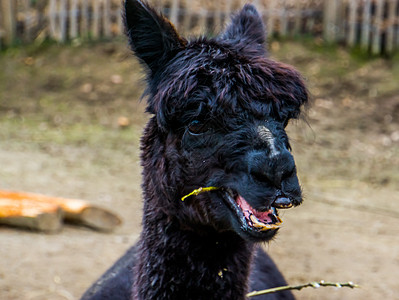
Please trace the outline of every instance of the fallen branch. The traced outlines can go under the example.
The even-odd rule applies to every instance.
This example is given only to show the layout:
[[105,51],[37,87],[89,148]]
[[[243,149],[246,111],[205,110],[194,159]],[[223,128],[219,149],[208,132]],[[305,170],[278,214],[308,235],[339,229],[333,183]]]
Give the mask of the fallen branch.
[[17,202],[11,199],[5,199],[0,197],[0,224],[22,227],[46,232],[50,233],[59,231],[62,226],[62,210],[58,205],[50,203],[39,203],[26,199],[19,200]]
[[359,288],[360,286],[351,282],[344,283],[332,282],[324,282],[323,280],[319,282],[312,282],[300,285],[293,286],[287,285],[289,286],[283,286],[264,290],[258,291],[254,291],[250,293],[247,294],[247,297],[251,297],[268,294],[289,290],[300,290],[304,288],[311,287],[315,288],[331,286],[338,288],[346,287],[353,288]]
[[[57,197],[52,197],[38,194],[19,192],[6,191],[0,190],[0,199],[8,199],[15,207],[19,207],[25,203],[31,203],[32,207],[33,207],[35,203],[38,210],[45,205],[58,207],[62,210],[64,219],[67,221],[85,225],[98,230],[107,231],[113,230],[117,226],[121,224],[120,218],[106,209],[95,206],[83,200],[77,199],[69,199]],[[2,219],[7,217],[7,209],[1,212],[2,208],[0,207],[0,218]],[[21,209],[19,217],[23,218],[25,211]],[[16,216],[14,212],[14,217]]]

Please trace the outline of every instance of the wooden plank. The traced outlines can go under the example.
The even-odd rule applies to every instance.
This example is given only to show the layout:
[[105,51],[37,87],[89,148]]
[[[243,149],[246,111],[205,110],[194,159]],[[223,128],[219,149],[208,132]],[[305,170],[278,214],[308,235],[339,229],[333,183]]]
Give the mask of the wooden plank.
[[[2,50],[3,37],[5,34],[3,28],[3,17],[1,12],[0,14],[0,50]],[[0,0],[0,8],[2,8],[2,4],[1,1],[3,0]]]
[[23,6],[24,14],[23,12],[24,18],[23,22],[24,24],[24,30],[23,35],[24,33],[23,40],[26,42],[31,42],[32,40],[32,30],[33,20],[32,22],[33,16],[31,12],[31,1],[29,0],[24,0],[23,2]]
[[186,33],[190,32],[192,24],[193,8],[192,1],[190,0],[186,0],[185,3],[185,12],[183,18],[184,18],[183,20],[182,31]]
[[2,13],[4,32],[3,31],[5,45],[10,45],[14,42],[16,34],[16,23],[15,6],[15,2],[12,0],[0,0],[0,6]]
[[111,12],[111,5],[110,0],[103,0],[103,28],[104,36],[108,38],[111,36],[111,18],[110,20]]
[[301,33],[302,15],[302,6],[303,2],[301,1],[296,1],[295,4],[295,10],[294,25],[293,34],[296,35],[300,34]]
[[234,0],[226,0],[226,3],[224,8],[225,22],[229,20],[232,12],[232,9]]
[[346,7],[343,2],[346,0],[335,0],[336,2],[336,7],[337,13],[335,22],[336,34],[336,41],[341,42],[346,40],[346,30],[345,28],[347,20],[346,19],[346,14],[345,9]]
[[215,32],[220,32],[222,25],[222,3],[220,0],[215,2],[216,8],[214,12],[213,21],[214,19],[214,28],[213,28]]
[[118,33],[118,34],[122,34],[124,31],[124,27],[122,15],[121,10],[121,9],[118,5],[118,8],[116,12],[117,21]]
[[[387,26],[386,47],[386,52],[389,54],[393,53],[394,49],[395,29],[395,22],[397,19],[396,15],[398,2],[397,0],[389,0],[388,5],[388,15]],[[398,34],[399,36],[399,31]]]
[[206,24],[208,13],[208,12],[205,8],[201,8],[199,11],[199,18],[198,25],[199,29],[201,32],[205,32],[206,30]]
[[[223,14],[224,14],[224,20],[222,24],[222,26],[224,29],[226,25],[231,19],[233,7],[235,0],[226,0],[225,3]],[[259,11],[260,14],[262,14],[262,11]]]
[[370,13],[371,9],[371,1],[369,0],[364,0],[363,3],[362,23],[361,43],[361,47],[366,50],[368,50],[370,38],[370,27],[371,29],[370,23],[371,17]]
[[21,192],[17,192],[0,190],[0,199],[9,199],[15,202],[28,200],[37,203],[40,207],[41,203],[55,205],[62,209],[65,220],[71,222],[85,225],[98,230],[109,231],[114,229],[122,223],[118,216],[103,208],[91,204],[83,200],[77,199],[70,199],[57,197],[53,197],[37,194]]
[[70,5],[71,5],[69,14],[70,24],[69,31],[69,35],[71,39],[74,39],[78,37],[78,0],[70,0]]
[[281,10],[280,19],[280,33],[283,37],[287,36],[288,22],[288,16],[286,8],[287,4],[287,1],[285,0],[281,0],[279,1],[280,5],[280,12]]
[[0,224],[4,224],[18,227],[22,227],[46,232],[50,233],[59,231],[62,226],[62,213],[61,209],[57,204],[47,203],[40,203],[27,199],[21,199],[17,201],[13,199],[0,197]]
[[399,0],[397,0],[396,16],[395,21],[396,27],[394,35],[394,39],[397,41],[395,43],[394,41],[395,47],[398,51],[399,49],[399,10]]
[[381,36],[382,32],[383,20],[384,16],[383,15],[383,11],[384,1],[382,0],[374,0],[375,2],[376,7],[376,11],[373,23],[373,32],[372,49],[372,53],[377,55],[382,53],[381,52]]
[[100,12],[101,7],[100,7],[102,0],[92,0],[93,13],[93,17],[91,27],[91,35],[93,39],[98,39],[100,36],[100,30],[101,22],[100,17],[101,19]]
[[49,34],[50,38],[55,39],[53,40],[58,40],[59,32],[58,34],[57,19],[57,0],[50,0],[49,5],[48,17],[49,21]]
[[223,8],[222,1],[216,1],[215,6],[216,4],[216,8],[214,12],[214,28],[215,32],[220,32],[223,26],[224,19],[223,16]]
[[89,29],[90,19],[88,7],[88,1],[86,0],[80,0],[81,2],[81,16],[80,20],[81,20],[80,32],[80,36],[83,38],[88,38],[90,30]]
[[59,12],[59,16],[60,36],[60,42],[65,42],[67,38],[67,25],[68,17],[67,19],[68,14],[67,7],[67,0],[59,0],[60,2]]
[[347,37],[347,44],[351,47],[355,46],[356,40],[356,30],[358,19],[357,21],[358,0],[353,0],[349,1],[349,29]]
[[258,1],[254,2],[254,4],[255,5],[262,20],[266,19],[265,18],[265,6],[263,2],[264,1]]
[[178,22],[179,10],[179,0],[172,0],[171,7],[170,17],[169,17],[171,22],[177,27],[179,26]]
[[269,6],[267,8],[268,17],[267,20],[267,33],[270,38],[274,33],[274,29],[276,13],[276,7],[277,1],[275,0],[271,0],[268,2]]
[[336,41],[337,37],[337,13],[338,5],[337,0],[325,0],[324,3],[324,11],[323,28],[323,32],[324,40],[329,43],[334,42]]
[[50,0],[49,7],[49,15],[50,33],[50,37],[59,42],[64,42],[67,37],[67,14],[68,16],[67,7],[67,0]]

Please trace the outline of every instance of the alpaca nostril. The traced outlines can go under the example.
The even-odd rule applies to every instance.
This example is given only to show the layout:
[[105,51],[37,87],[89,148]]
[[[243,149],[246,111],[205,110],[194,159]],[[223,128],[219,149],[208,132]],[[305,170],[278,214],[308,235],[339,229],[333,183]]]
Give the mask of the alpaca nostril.
[[289,198],[285,197],[277,197],[273,203],[272,204],[273,207],[282,209],[291,208],[293,205],[292,201]]

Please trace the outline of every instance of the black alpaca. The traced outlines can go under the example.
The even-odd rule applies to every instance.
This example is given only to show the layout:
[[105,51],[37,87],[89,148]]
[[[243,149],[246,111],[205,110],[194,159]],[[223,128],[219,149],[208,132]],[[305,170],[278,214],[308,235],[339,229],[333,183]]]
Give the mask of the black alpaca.
[[[290,119],[299,117],[302,105],[308,101],[307,91],[299,73],[291,67],[267,58],[265,47],[265,30],[260,17],[253,5],[247,5],[234,17],[225,31],[215,38],[200,38],[188,41],[178,35],[171,23],[142,1],[130,0],[124,3],[125,25],[131,48],[148,70],[146,95],[148,100],[147,111],[153,115],[147,125],[141,142],[144,198],[143,230],[139,241],[85,293],[82,299],[162,299],[237,299],[246,299],[246,292],[285,285],[284,279],[272,261],[257,245],[274,237],[280,224],[277,209],[299,205],[302,199],[294,162],[285,128]],[[211,186],[220,188],[181,200],[183,196],[198,188]],[[261,299],[294,299],[290,291],[256,298]]]

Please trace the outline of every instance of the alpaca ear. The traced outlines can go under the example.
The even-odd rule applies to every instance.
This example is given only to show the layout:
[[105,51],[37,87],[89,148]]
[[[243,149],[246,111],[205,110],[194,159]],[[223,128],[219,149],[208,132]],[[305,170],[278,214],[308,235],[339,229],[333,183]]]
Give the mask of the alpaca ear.
[[234,45],[240,49],[238,50],[252,50],[252,52],[261,52],[258,54],[264,54],[266,51],[265,47],[266,37],[266,31],[261,17],[254,6],[250,4],[246,4],[243,8],[237,15],[233,16],[231,23],[219,37],[220,39],[228,42]]
[[131,48],[139,59],[149,67],[152,76],[166,64],[179,50],[183,49],[186,43],[184,39],[180,38],[170,21],[158,13],[144,1],[136,0],[126,0],[124,4],[124,15],[125,31],[129,39],[129,43]]

